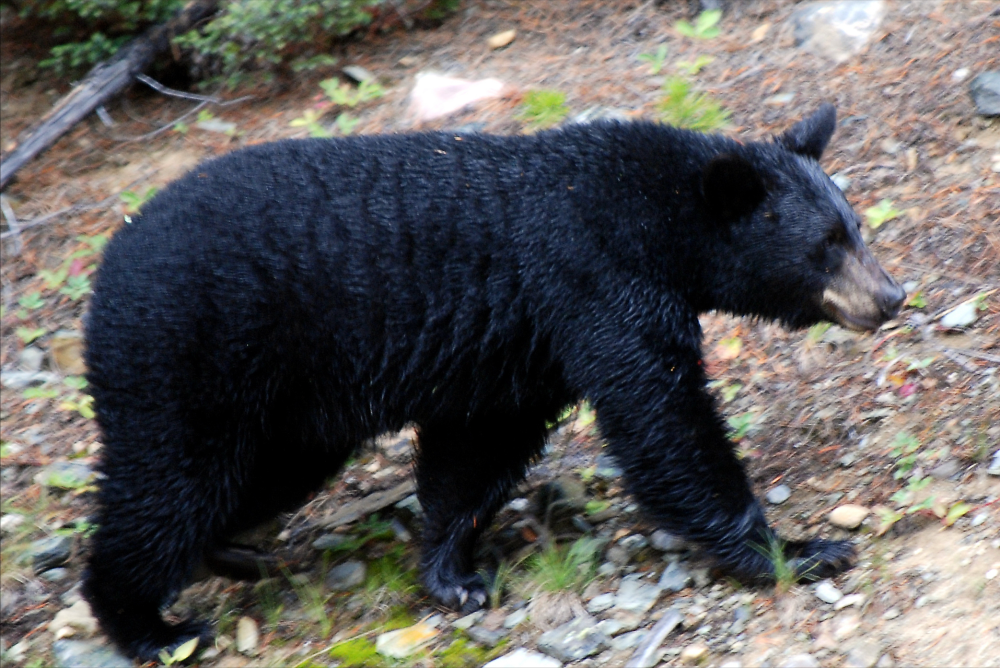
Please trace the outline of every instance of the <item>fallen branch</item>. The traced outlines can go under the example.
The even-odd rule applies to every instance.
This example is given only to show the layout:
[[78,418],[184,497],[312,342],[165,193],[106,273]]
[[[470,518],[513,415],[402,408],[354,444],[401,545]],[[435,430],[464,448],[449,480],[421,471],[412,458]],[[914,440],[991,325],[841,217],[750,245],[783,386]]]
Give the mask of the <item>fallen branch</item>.
[[0,190],[6,185],[18,170],[47,148],[83,118],[127,86],[150,65],[158,54],[167,49],[173,36],[186,31],[216,10],[217,0],[191,0],[171,21],[152,28],[119,51],[111,60],[97,64],[82,81],[36,124],[21,135],[13,148],[0,158]]

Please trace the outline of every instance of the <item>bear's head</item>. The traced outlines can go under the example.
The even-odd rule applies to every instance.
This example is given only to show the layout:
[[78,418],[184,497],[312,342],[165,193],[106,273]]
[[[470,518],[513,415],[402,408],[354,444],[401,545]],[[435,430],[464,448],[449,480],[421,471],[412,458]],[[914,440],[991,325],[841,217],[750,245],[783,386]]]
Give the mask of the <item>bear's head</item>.
[[701,199],[722,246],[715,249],[716,280],[712,290],[714,307],[734,313],[775,319],[793,327],[804,327],[826,319],[854,330],[875,329],[897,314],[906,293],[882,268],[864,244],[861,234],[861,219],[817,162],[835,130],[836,112],[828,103],[772,141],[733,147],[712,158],[701,171]]

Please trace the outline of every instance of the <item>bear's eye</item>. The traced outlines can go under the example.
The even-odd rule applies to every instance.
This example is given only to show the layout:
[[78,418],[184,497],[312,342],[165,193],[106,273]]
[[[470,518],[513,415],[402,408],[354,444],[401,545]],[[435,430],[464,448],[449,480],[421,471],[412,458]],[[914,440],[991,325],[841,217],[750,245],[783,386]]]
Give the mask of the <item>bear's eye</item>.
[[825,249],[830,249],[843,246],[846,244],[847,238],[846,232],[842,225],[838,225],[829,232],[824,240],[823,244]]

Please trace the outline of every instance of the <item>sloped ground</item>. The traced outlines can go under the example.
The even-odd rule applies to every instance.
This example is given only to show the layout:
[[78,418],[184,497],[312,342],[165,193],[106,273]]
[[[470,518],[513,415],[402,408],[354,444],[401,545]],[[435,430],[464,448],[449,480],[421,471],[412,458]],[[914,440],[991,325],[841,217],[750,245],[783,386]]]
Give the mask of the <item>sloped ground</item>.
[[[687,5],[556,0],[546,3],[470,2],[438,28],[375,36],[343,46],[341,64],[361,65],[375,74],[388,93],[356,110],[358,132],[404,131],[418,127],[406,105],[416,72],[429,69],[472,79],[495,76],[511,86],[507,96],[422,128],[474,127],[499,134],[523,131],[517,115],[522,91],[539,88],[563,91],[573,114],[598,106],[654,118],[664,77],[676,73],[675,61],[714,57],[693,80],[732,112],[732,134],[752,140],[780,130],[827,99],[836,103],[841,121],[823,166],[849,180],[845,193],[860,212],[887,198],[902,214],[867,232],[883,265],[906,286],[912,301],[897,320],[871,336],[834,329],[787,333],[771,325],[706,315],[706,352],[722,408],[744,434],[738,443],[760,495],[787,485],[791,498],[768,508],[784,535],[854,535],[862,556],[859,566],[832,583],[855,603],[838,609],[802,586],[783,592],[718,579],[696,551],[664,552],[636,537],[652,533],[600,455],[601,440],[583,418],[574,415],[553,437],[553,448],[487,537],[482,564],[517,563],[495,610],[462,632],[449,626],[458,615],[433,608],[412,579],[419,522],[407,503],[382,509],[377,520],[326,527],[337,511],[407,483],[406,444],[367,450],[325,492],[258,542],[289,564],[285,574],[254,586],[213,577],[190,588],[173,612],[193,611],[217,621],[220,641],[205,665],[365,664],[474,665],[518,647],[536,648],[542,630],[578,614],[603,593],[620,592],[612,608],[592,614],[616,639],[579,665],[623,665],[635,648],[629,628],[646,629],[673,607],[685,620],[663,643],[665,665],[696,661],[692,647],[703,646],[708,664],[779,665],[805,653],[821,665],[988,666],[1000,663],[1000,479],[986,474],[1000,440],[1000,213],[1000,124],[976,116],[960,73],[1000,68],[1000,21],[992,1],[895,2],[865,51],[838,65],[796,47],[789,22],[795,3],[763,0],[738,4],[721,22],[721,35],[708,41],[682,37],[673,26],[688,15]],[[252,143],[305,134],[288,124],[321,101],[318,83],[331,71],[296,76],[237,105],[210,109],[217,119],[236,124],[232,136],[193,127],[183,134],[168,127],[195,103],[136,90],[108,108],[113,128],[91,117],[26,169],[6,193],[19,221],[42,221],[4,240],[1,367],[5,373],[34,369],[40,353],[43,372],[66,371],[33,392],[6,380],[2,398],[2,560],[0,626],[5,665],[72,665],[75,659],[53,651],[55,614],[71,605],[83,558],[90,500],[85,483],[35,478],[66,461],[91,466],[100,439],[78,392],[61,378],[72,375],[73,338],[57,331],[79,332],[94,235],[112,231],[127,209],[117,193],[162,185],[205,158]],[[2,131],[5,143],[49,107],[66,88],[36,68],[42,54],[4,17],[2,47]],[[586,588],[560,596],[537,594],[525,556],[548,541],[572,542],[589,526],[604,543],[594,558],[602,573]],[[670,562],[694,580],[680,592],[663,592],[652,610],[636,615],[622,608],[621,578],[629,572],[651,586]],[[429,644],[405,660],[381,658],[370,645],[381,633],[429,618],[439,628]],[[70,558],[61,568],[37,575],[22,559],[40,551],[32,540],[66,537]],[[847,502],[882,511],[853,533],[829,525],[827,512]],[[365,581],[338,592],[331,569],[348,560],[366,563]],[[958,330],[941,326],[949,310],[975,299],[974,322]],[[241,617],[254,620],[260,636],[244,654],[235,647]],[[515,42],[499,51],[485,45],[489,35],[516,28]],[[659,75],[637,56],[670,48]],[[965,511],[949,528],[934,514]],[[86,652],[100,641],[78,628]],[[503,623],[525,611],[529,619],[509,629]],[[83,205],[71,213],[42,219],[71,205]],[[30,329],[44,332],[29,346]]]

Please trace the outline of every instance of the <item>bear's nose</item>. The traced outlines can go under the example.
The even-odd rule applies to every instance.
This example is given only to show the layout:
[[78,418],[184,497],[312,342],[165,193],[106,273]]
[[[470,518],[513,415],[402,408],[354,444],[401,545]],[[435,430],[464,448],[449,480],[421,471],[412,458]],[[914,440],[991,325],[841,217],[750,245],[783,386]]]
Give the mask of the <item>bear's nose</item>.
[[906,293],[900,285],[887,276],[887,280],[883,282],[876,299],[879,308],[885,320],[889,320],[897,315],[906,297]]

